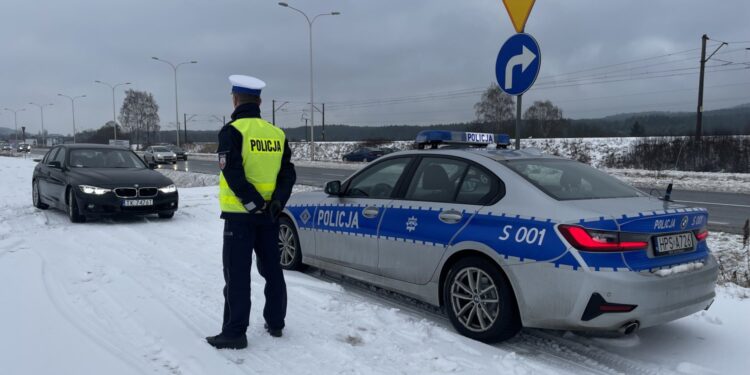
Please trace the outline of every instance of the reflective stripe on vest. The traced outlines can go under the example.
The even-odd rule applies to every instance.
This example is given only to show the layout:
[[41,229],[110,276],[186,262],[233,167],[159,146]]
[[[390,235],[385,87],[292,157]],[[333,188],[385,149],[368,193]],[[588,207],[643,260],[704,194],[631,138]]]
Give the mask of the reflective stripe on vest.
[[[285,135],[282,130],[259,118],[242,118],[234,121],[229,125],[236,128],[242,136],[242,155],[245,177],[255,188],[265,201],[270,201],[276,186],[276,181],[281,164],[284,149]],[[248,213],[240,200],[229,187],[221,172],[219,183],[219,199],[222,212],[241,213]]]

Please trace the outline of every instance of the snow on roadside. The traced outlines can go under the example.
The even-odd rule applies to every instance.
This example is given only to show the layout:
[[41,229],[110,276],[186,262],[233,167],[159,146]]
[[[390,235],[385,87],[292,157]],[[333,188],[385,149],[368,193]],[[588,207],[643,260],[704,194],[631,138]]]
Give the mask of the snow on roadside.
[[35,209],[30,205],[32,162],[0,158],[3,192],[0,207],[0,332],[0,374],[146,374],[220,374],[337,373],[382,374],[406,373],[413,374],[467,373],[542,374],[572,373],[507,350],[472,341],[430,321],[347,292],[342,287],[299,272],[285,272],[289,297],[289,309],[284,337],[275,340],[263,331],[263,281],[253,268],[252,296],[253,302],[248,350],[216,350],[205,343],[204,337],[219,332],[223,307],[221,263],[222,222],[219,218],[216,186],[180,189],[180,209],[172,220],[160,220],[155,217],[95,220],[78,226],[70,223],[62,211]]
[[665,190],[669,183],[673,183],[674,189],[698,191],[726,192],[750,194],[750,174],[734,173],[704,172],[670,171],[657,171],[633,169],[623,169],[601,168],[604,171],[632,185],[639,187],[660,187]]
[[[189,172],[185,172],[168,169],[155,169],[159,172],[171,179],[178,188],[186,188],[212,186],[217,186],[219,183],[219,176],[217,175]],[[294,193],[299,192],[319,190],[321,189],[318,187],[298,184],[294,186]]]
[[[750,365],[746,342],[750,334],[750,290],[729,284],[717,288],[717,299],[711,309],[661,326],[644,329],[633,336],[611,339],[563,332],[560,338],[545,339],[550,331],[527,330],[509,343],[490,346],[464,338],[433,320],[351,292],[338,285],[302,273],[285,272],[289,293],[289,311],[284,338],[273,339],[262,330],[263,281],[253,269],[253,303],[248,350],[218,351],[208,346],[202,338],[219,331],[222,310],[221,243],[222,222],[218,219],[217,188],[213,186],[180,189],[181,208],[172,220],[145,218],[96,220],[82,225],[71,225],[63,212],[37,210],[30,205],[32,162],[0,157],[3,193],[0,203],[0,286],[0,374],[132,374],[279,373],[438,374],[442,373],[507,374],[614,373],[624,359],[640,365],[634,372],[655,373],[743,373]],[[712,233],[708,243],[716,253],[741,251],[738,236]]]

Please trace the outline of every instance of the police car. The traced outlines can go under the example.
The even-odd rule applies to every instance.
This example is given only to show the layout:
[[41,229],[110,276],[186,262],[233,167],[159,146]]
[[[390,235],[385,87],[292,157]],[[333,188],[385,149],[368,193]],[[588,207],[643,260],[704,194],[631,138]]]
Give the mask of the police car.
[[[531,149],[507,150],[508,136],[487,134],[429,131],[421,133],[416,141],[420,149],[385,155],[345,180],[328,182],[324,192],[298,193],[291,198],[280,221],[279,241],[282,266],[288,270],[310,265],[364,281],[442,307],[458,333],[486,342],[500,341],[514,336],[522,326],[553,329],[632,332],[640,328],[668,322],[708,308],[714,300],[718,266],[707,245],[707,210],[700,208],[689,208],[646,194],[588,165]],[[445,148],[441,145],[484,146],[497,143],[497,148]]]

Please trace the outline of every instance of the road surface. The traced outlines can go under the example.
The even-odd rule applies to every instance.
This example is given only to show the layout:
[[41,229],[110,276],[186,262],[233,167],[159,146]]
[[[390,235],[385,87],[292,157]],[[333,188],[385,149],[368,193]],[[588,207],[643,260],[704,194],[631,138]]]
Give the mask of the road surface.
[[[715,231],[721,231],[738,234],[742,233],[744,222],[750,218],[750,195],[746,194],[733,193],[674,190],[671,198],[676,202],[693,207],[706,207],[709,211],[709,229]],[[326,182],[334,180],[344,180],[355,171],[345,169],[341,169],[297,166],[297,183],[322,187]],[[199,160],[190,160],[186,162],[180,161],[174,166],[165,164],[159,167],[192,172],[212,174],[219,174],[218,163],[215,161]],[[666,187],[642,187],[645,191],[649,191],[653,188],[662,191]]]

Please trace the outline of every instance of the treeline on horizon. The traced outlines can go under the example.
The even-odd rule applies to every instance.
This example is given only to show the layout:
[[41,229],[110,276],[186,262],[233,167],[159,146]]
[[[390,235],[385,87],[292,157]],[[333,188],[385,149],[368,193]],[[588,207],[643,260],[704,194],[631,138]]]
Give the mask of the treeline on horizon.
[[[618,115],[597,119],[569,119],[555,120],[551,123],[540,124],[540,121],[525,120],[521,135],[525,138],[573,138],[651,136],[678,136],[695,135],[695,113],[678,112],[676,113],[645,113]],[[325,125],[325,141],[414,140],[418,132],[429,129],[499,133],[515,134],[515,121],[504,121],[499,124],[481,123],[477,122],[431,125],[398,125],[376,126]],[[704,112],[703,125],[705,135],[750,135],[750,105]],[[302,126],[290,128],[277,124],[282,127],[290,141],[309,140],[309,129]],[[215,142],[218,129],[214,131],[188,131],[189,142]],[[315,141],[323,141],[323,127],[316,124],[315,131]],[[174,131],[163,131],[161,139],[174,141]]]
[[[578,138],[648,136],[680,136],[693,135],[695,131],[695,114],[686,112],[654,112],[616,115],[597,119],[568,119],[541,121],[525,120],[522,132],[523,138]],[[501,133],[514,134],[515,121],[505,121],[498,123],[485,123],[475,122],[429,125],[398,125],[376,126],[325,125],[325,141],[360,141],[377,140],[382,141],[413,140],[418,132],[428,129]],[[704,135],[750,135],[750,104],[705,112],[703,117]],[[187,137],[188,143],[201,142],[216,142],[219,129],[214,130],[188,130]],[[105,128],[80,132],[79,137],[83,142],[105,143],[111,133],[111,124],[108,131]],[[302,126],[288,128],[282,124],[277,124],[285,131],[290,141],[308,140],[309,129]],[[175,143],[175,130],[161,130],[158,138],[160,142]],[[315,141],[323,141],[323,127],[316,124],[315,131]],[[184,132],[181,132],[181,141],[184,142]],[[10,138],[11,134],[5,134],[4,138]]]

